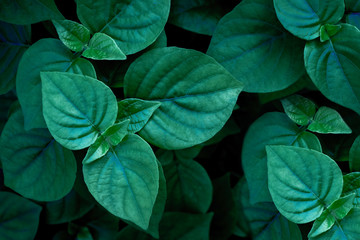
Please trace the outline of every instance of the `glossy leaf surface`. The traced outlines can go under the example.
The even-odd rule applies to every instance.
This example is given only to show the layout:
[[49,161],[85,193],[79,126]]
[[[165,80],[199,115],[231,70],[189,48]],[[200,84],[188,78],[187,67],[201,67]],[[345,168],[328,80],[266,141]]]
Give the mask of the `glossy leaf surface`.
[[91,39],[90,40],[88,46],[82,54],[82,56],[93,59],[98,60],[125,60],[126,56],[117,45],[115,41],[110,37],[107,35],[103,33],[95,33]]
[[286,98],[282,100],[281,101],[282,105],[287,116],[297,124],[304,126],[306,126],[314,116],[316,111],[316,107],[315,103],[310,100],[299,95],[293,95],[291,96]]

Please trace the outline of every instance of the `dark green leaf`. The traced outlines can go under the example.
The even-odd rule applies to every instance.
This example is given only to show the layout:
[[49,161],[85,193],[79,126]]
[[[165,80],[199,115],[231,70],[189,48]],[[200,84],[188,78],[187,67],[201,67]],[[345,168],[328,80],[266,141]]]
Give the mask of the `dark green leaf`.
[[238,96],[242,88],[242,84],[234,78],[212,58],[202,53],[192,50],[173,47],[154,49],[144,54],[132,63],[125,77],[124,86],[125,96],[160,102],[161,106],[155,111],[152,117],[139,133],[148,142],[165,149],[180,149],[190,147],[205,141],[217,133],[230,117]]
[[322,133],[326,134],[330,133],[337,134],[350,134],[352,131],[349,127],[344,121],[340,115],[336,110],[326,107],[320,107],[316,113],[312,121],[308,127],[307,129],[314,132]]
[[241,237],[251,236],[250,235],[251,231],[249,222],[244,212],[247,204],[250,204],[249,199],[249,190],[244,176],[238,182],[233,188],[232,191],[235,203],[236,209],[237,220],[236,225],[234,229],[234,235]]
[[326,24],[334,24],[338,23],[343,16],[345,9],[345,5],[343,0],[324,0],[320,1],[314,0],[274,0],[274,4],[277,16],[280,21],[285,28],[290,32],[296,36],[306,40],[311,40],[316,38],[320,36],[320,29],[322,25]]
[[126,56],[117,45],[115,41],[109,36],[103,33],[95,33],[91,39],[87,47],[83,53],[82,52],[82,56],[93,59],[98,60],[125,60]]
[[23,25],[36,23],[42,21],[53,19],[62,19],[64,18],[57,8],[54,0],[2,0],[0,3],[0,20],[10,23],[15,24]]
[[0,21],[0,94],[3,94],[15,87],[16,74],[19,62],[23,54],[27,49],[29,47],[29,43],[31,39],[31,29],[30,25],[21,26],[19,25],[14,25],[3,22]]
[[[101,158],[89,163],[84,163],[83,168],[84,178],[89,190],[96,200],[110,212],[116,216],[134,223],[143,229],[148,229],[153,207],[158,193],[159,183],[159,173],[155,156],[152,151],[151,147],[137,135],[129,134],[115,147],[111,147],[109,152]],[[117,200],[122,198],[122,201]]]
[[286,98],[282,100],[281,101],[283,107],[288,117],[297,124],[304,126],[306,126],[314,116],[316,111],[316,107],[315,103],[310,100],[299,95],[293,95],[291,96]]
[[100,0],[96,1],[90,0],[77,0],[77,13],[80,21],[94,33],[100,32],[106,34],[115,40],[116,43],[123,52],[127,55],[135,53],[145,48],[155,41],[162,31],[168,18],[170,7],[170,0],[159,0],[155,1],[149,0],[128,0],[124,1],[112,0]]
[[34,128],[47,128],[46,124],[44,120],[43,113],[41,83],[40,72],[45,71],[72,72],[82,74],[93,77],[96,77],[95,69],[90,62],[84,59],[74,57],[74,55],[62,44],[60,40],[54,39],[41,39],[30,47],[24,54],[19,64],[16,80],[16,88],[19,100],[24,113],[25,129],[28,130]]
[[161,104],[160,102],[152,101],[147,101],[139,99],[133,98],[128,98],[118,102],[118,110],[117,121],[121,121],[127,119],[131,120],[128,129],[129,133],[135,133],[141,130],[146,124],[154,112]]
[[28,131],[24,130],[24,125],[23,116],[21,111],[16,111],[10,118],[5,126],[0,139],[1,158],[5,181],[5,185],[24,196],[39,201],[52,201],[60,199],[70,192],[74,184],[76,175],[76,162],[73,153],[56,142],[47,129],[35,129]]
[[303,58],[302,54],[303,50],[303,42],[297,39],[286,31],[277,20],[272,0],[244,0],[229,13],[221,19],[215,31],[207,53],[214,58],[239,80],[244,83],[244,91],[249,92],[271,92],[281,90],[289,86],[298,80],[304,72]]
[[360,172],[354,172],[343,176],[344,183],[343,187],[342,196],[344,196],[355,193],[355,198],[353,202],[354,207],[360,207]]
[[268,160],[268,172],[269,190],[273,200],[280,213],[293,222],[298,223],[307,223],[314,220],[320,216],[324,209],[328,207],[331,203],[340,197],[343,185],[342,173],[336,162],[327,156],[317,151],[297,147],[283,146],[267,146],[266,149]]
[[70,50],[78,52],[82,51],[85,46],[89,42],[90,36],[90,30],[88,29],[84,26],[76,22],[69,20],[57,20],[59,21],[54,20],[53,23],[55,27],[60,39],[66,47],[67,46]]
[[351,109],[360,114],[360,87],[358,83],[358,77],[360,74],[360,31],[355,27],[348,24],[342,24],[339,32],[329,40],[325,42],[321,42],[316,40],[307,42],[304,53],[306,70],[314,83],[324,96],[338,104]]
[[349,155],[349,166],[351,171],[354,172],[359,172],[360,170],[360,136],[358,136],[353,143],[350,150]]
[[109,87],[96,79],[79,74],[56,72],[41,72],[43,103],[43,110],[46,123],[51,133],[58,142],[69,149],[78,150],[89,146],[97,140],[98,135],[114,124],[117,113],[117,103],[116,98]]
[[345,6],[347,11],[356,12],[360,12],[360,1],[358,0],[345,0]]
[[91,234],[88,228],[89,227],[81,227],[76,237],[76,240],[94,240],[94,239]]
[[39,223],[39,219],[41,210],[41,207],[26,199],[12,193],[6,192],[0,192],[1,205],[0,210],[0,231],[2,240],[12,240],[16,239],[27,240],[33,240],[36,234]]
[[314,134],[300,130],[284,113],[275,112],[271,112],[265,114],[256,120],[250,127],[245,136],[242,148],[242,164],[247,181],[249,185],[250,195],[250,201],[253,205],[258,202],[271,202],[272,199],[268,190],[268,182],[267,178],[268,174],[267,169],[267,160],[265,147],[268,145],[282,145],[297,146],[321,151],[321,146],[319,140]]

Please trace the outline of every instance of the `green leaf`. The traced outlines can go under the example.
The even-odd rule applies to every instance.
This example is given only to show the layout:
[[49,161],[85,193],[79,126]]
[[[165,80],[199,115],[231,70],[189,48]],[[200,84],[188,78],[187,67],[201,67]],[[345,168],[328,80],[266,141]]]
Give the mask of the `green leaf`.
[[315,103],[308,99],[299,95],[293,95],[291,96],[286,98],[282,100],[281,101],[283,107],[288,117],[297,124],[304,126],[306,126],[311,120],[314,116],[316,111],[316,107]]
[[51,202],[47,202],[45,210],[46,218],[46,224],[57,224],[66,223],[80,218],[86,214],[90,209],[94,207],[93,203],[86,200],[79,195],[76,191],[72,190],[63,198],[59,200]]
[[350,195],[351,194],[355,193],[355,198],[353,202],[354,207],[360,207],[360,172],[354,172],[343,176],[344,183],[343,187],[342,196]]
[[353,202],[355,197],[355,193],[351,194],[336,200],[326,209],[324,210],[320,216],[315,221],[311,230],[308,235],[309,238],[315,237],[322,233],[327,231],[328,230],[334,225],[336,221],[343,219],[349,212],[353,207]]
[[349,156],[349,163],[350,171],[355,172],[359,172],[360,170],[360,136],[358,136],[353,143],[350,149]]
[[41,39],[30,47],[24,54],[19,64],[16,79],[16,88],[19,100],[24,113],[25,123],[25,129],[29,130],[33,128],[47,128],[43,115],[41,84],[40,72],[45,71],[72,72],[87,75],[92,77],[96,77],[95,69],[89,61],[79,58],[75,58],[71,51],[70,51],[62,44],[60,40],[54,39]]
[[247,181],[249,185],[250,193],[250,202],[254,204],[258,202],[271,202],[272,199],[268,190],[268,183],[267,160],[265,147],[268,145],[282,145],[297,146],[321,151],[321,145],[319,140],[314,134],[300,130],[284,113],[275,112],[271,112],[265,114],[256,120],[249,128],[245,136],[242,148],[242,164]]
[[142,232],[131,226],[126,226],[125,228],[121,229],[121,231],[117,234],[116,239],[117,240],[152,240],[155,238],[153,238],[149,235],[143,232]]
[[327,134],[327,133],[340,134],[350,134],[352,131],[349,127],[344,121],[338,112],[333,109],[326,107],[320,107],[316,113],[312,121],[308,127],[307,129],[314,132],[322,133]]
[[162,31],[164,27],[168,17],[170,9],[170,0],[159,0],[155,1],[149,0],[128,0],[124,1],[112,0],[101,0],[97,1],[89,0],[77,0],[77,14],[81,22],[94,33],[100,32],[104,33],[112,38],[123,52],[127,55],[132,54],[144,49],[155,41]]
[[297,147],[281,146],[267,146],[266,149],[268,160],[268,172],[269,190],[273,200],[280,213],[293,222],[298,223],[307,223],[314,220],[320,216],[323,211],[334,201],[340,197],[343,184],[342,174],[340,169],[333,159],[317,151]]
[[9,119],[2,133],[0,140],[1,158],[4,175],[5,185],[27,198],[30,198],[39,201],[52,201],[60,199],[70,192],[74,184],[76,175],[76,162],[73,153],[56,142],[47,129],[35,129],[28,131],[24,130],[23,116],[21,111],[16,111]]
[[115,124],[111,126],[97,137],[96,141],[90,146],[84,159],[83,158],[83,163],[89,163],[103,156],[107,153],[111,146],[115,146],[119,144],[122,140],[128,133],[129,120],[126,120],[119,123]]
[[0,80],[0,94],[6,93],[15,87],[16,74],[19,62],[23,54],[27,49],[29,47],[29,43],[31,39],[31,29],[30,25],[21,26],[19,25],[14,25],[3,22],[0,21]]
[[55,27],[60,39],[64,45],[68,47],[70,50],[78,52],[82,51],[85,46],[89,42],[90,36],[90,30],[88,29],[84,26],[76,22],[69,20],[57,20],[59,21],[54,20],[53,23]]
[[62,19],[64,18],[57,8],[54,0],[2,0],[0,3],[0,20],[13,24],[23,25],[36,23],[47,20],[56,19]]
[[57,72],[41,72],[42,85],[43,107],[44,117],[49,130],[56,140],[65,147],[73,150],[77,150],[85,148],[89,146],[96,141],[98,135],[114,124],[117,113],[117,105],[116,98],[111,89],[101,82],[94,78],[78,74]]
[[78,234],[77,232],[76,240],[94,240],[94,238],[92,236],[88,227],[81,227],[79,230]]
[[214,0],[202,0],[198,1],[186,0],[172,0],[171,3],[171,10],[169,19],[169,23],[173,24],[184,29],[197,33],[211,36],[215,29],[218,22],[221,18],[226,12],[221,3]]
[[348,214],[346,217],[336,223],[331,229],[316,237],[309,238],[309,240],[326,240],[324,239],[337,240],[339,239],[344,240],[355,240],[360,238],[360,209],[357,208],[353,208]]
[[293,34],[298,37],[307,40],[312,40],[320,36],[320,29],[322,25],[327,24],[335,24],[339,22],[343,16],[345,9],[345,5],[343,0],[325,0],[321,1],[313,0],[274,0],[274,4],[277,16],[279,20],[286,29]]
[[121,121],[127,119],[131,120],[128,129],[129,133],[135,133],[141,130],[146,124],[155,111],[161,104],[161,102],[151,101],[147,101],[139,99],[133,98],[128,98],[118,102],[118,110],[117,121]]
[[277,20],[272,0],[244,0],[229,13],[220,20],[212,38],[207,53],[214,58],[239,80],[244,83],[244,91],[249,92],[272,92],[284,89],[294,83],[303,75],[304,71],[303,59],[302,55],[304,43],[293,36],[286,31]]
[[338,104],[351,109],[360,114],[360,88],[358,84],[358,77],[360,74],[360,31],[355,27],[348,24],[342,24],[339,32],[328,41],[322,43],[316,40],[307,42],[304,53],[305,65],[307,72],[314,83],[324,96]]
[[215,135],[223,126],[230,116],[242,87],[241,83],[235,79],[211,57],[194,50],[171,47],[154,49],[144,54],[131,64],[125,77],[124,86],[125,97],[133,97],[152,101],[161,102],[161,106],[156,110],[146,125],[139,133],[145,140],[164,149],[180,149],[190,147],[205,141]]
[[142,228],[146,230],[148,227],[153,208],[159,188],[159,173],[155,155],[154,155],[150,146],[137,135],[129,134],[116,147],[112,147],[106,155],[95,161],[83,165],[84,178],[89,190],[96,200],[110,212],[116,216],[132,222]]
[[330,40],[330,38],[339,32],[342,26],[340,25],[324,24],[326,25],[322,25],[320,29],[320,41],[322,42],[326,42],[324,41]]
[[346,15],[346,22],[357,27],[359,30],[360,28],[360,13],[358,12],[356,13],[351,13]]
[[356,12],[360,12],[360,4],[359,0],[345,0],[345,6],[347,11]]
[[193,160],[180,158],[175,160],[168,157],[166,159],[164,156],[158,159],[162,163],[167,185],[167,194],[168,192],[166,210],[169,211],[177,211],[197,213],[206,213],[210,206],[212,199],[213,190],[211,181],[205,169],[200,164]]
[[113,39],[109,36],[103,33],[95,33],[92,38],[91,38],[87,48],[85,50],[82,54],[82,56],[93,59],[98,60],[125,60],[126,56],[121,50]]
[[0,210],[0,227],[1,239],[6,240],[20,239],[25,240],[33,240],[35,237],[39,223],[39,219],[41,210],[41,207],[34,203],[26,199],[12,193],[6,192],[0,192],[1,205]]

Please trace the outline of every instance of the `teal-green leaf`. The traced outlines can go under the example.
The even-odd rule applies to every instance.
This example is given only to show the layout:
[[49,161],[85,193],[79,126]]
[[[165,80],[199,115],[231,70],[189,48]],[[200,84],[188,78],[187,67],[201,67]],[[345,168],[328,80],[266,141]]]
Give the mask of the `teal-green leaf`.
[[350,13],[346,15],[346,22],[357,27],[359,30],[360,28],[360,13],[358,12],[356,13]]
[[106,34],[115,40],[116,43],[123,52],[127,55],[132,54],[144,49],[155,41],[162,31],[164,27],[168,17],[170,9],[170,0],[159,0],[155,1],[149,0],[128,0],[124,1],[112,0],[100,0],[96,1],[90,0],[77,0],[77,14],[81,22],[94,33],[100,32]]
[[358,208],[353,208],[348,214],[346,217],[339,221],[329,230],[318,236],[309,238],[309,240],[355,240],[360,239],[360,209]]
[[353,203],[354,207],[360,207],[360,172],[353,172],[343,176],[344,185],[343,186],[342,196],[350,195],[351,194],[355,193],[355,197]]
[[305,62],[305,66],[308,73],[315,85],[321,92],[324,96],[338,104],[351,109],[360,114],[360,87],[358,83],[358,77],[360,74],[360,32],[356,27],[348,24],[342,24],[339,32],[327,41],[322,43],[317,40],[307,42],[304,53]]
[[267,146],[266,149],[268,160],[268,172],[269,190],[273,200],[280,213],[293,222],[298,223],[307,223],[314,220],[320,216],[324,209],[328,207],[331,203],[340,197],[342,191],[343,183],[342,173],[336,162],[329,157],[317,151],[297,147],[283,146]]
[[93,203],[81,197],[76,191],[72,190],[63,198],[57,201],[47,202],[45,207],[46,223],[49,224],[57,224],[66,223],[80,218],[86,214],[90,209],[94,207]]
[[29,43],[31,39],[31,29],[30,25],[21,26],[19,25],[15,25],[0,21],[0,94],[6,93],[15,87],[16,74],[19,62],[23,54],[27,49],[30,46]]
[[342,118],[339,113],[335,110],[327,107],[320,107],[316,113],[311,123],[310,124],[307,129],[313,132],[323,133],[326,134],[330,133],[337,134],[350,134],[352,131]]
[[68,47],[70,50],[78,52],[82,51],[85,45],[89,42],[90,36],[90,30],[88,29],[84,26],[76,22],[69,20],[54,20],[53,23],[55,27],[60,39],[64,45]]
[[0,231],[2,240],[12,240],[16,239],[29,240],[33,240],[35,237],[39,223],[41,207],[34,203],[13,193],[5,192],[0,192],[1,205],[0,208]]
[[124,92],[126,97],[133,97],[162,103],[154,113],[146,125],[139,133],[148,142],[165,149],[180,149],[190,147],[205,141],[215,135],[224,125],[230,116],[242,87],[241,83],[235,79],[219,64],[213,58],[194,50],[172,47],[154,49],[144,54],[131,64],[124,80]]
[[220,1],[212,0],[202,0],[198,1],[186,0],[171,0],[171,10],[169,18],[169,23],[173,24],[184,29],[197,33],[211,36],[215,29],[218,22],[221,18],[226,12],[226,11],[220,3]]
[[349,163],[350,171],[355,172],[359,172],[360,170],[360,136],[358,136],[353,143],[350,149],[349,154]]
[[126,56],[121,50],[113,39],[109,36],[103,33],[95,33],[90,40],[89,43],[87,47],[82,54],[82,56],[93,59],[98,60],[125,60]]
[[263,202],[271,202],[272,199],[268,190],[267,170],[266,145],[289,145],[313,149],[321,152],[321,145],[319,140],[314,134],[300,130],[284,113],[275,112],[271,112],[265,114],[256,120],[249,128],[245,136],[242,148],[242,164],[247,181],[249,185],[250,193],[250,203]]
[[343,0],[324,0],[320,1],[314,0],[274,0],[274,4],[277,16],[279,20],[286,29],[293,34],[298,37],[307,40],[312,40],[320,36],[320,29],[322,25],[327,24],[334,24],[338,23],[343,16],[345,9],[345,5]]
[[20,61],[16,78],[16,88],[19,100],[24,113],[25,123],[25,129],[28,130],[34,128],[47,128],[46,124],[44,120],[43,113],[41,85],[40,71],[55,71],[72,72],[87,75],[92,77],[96,77],[95,69],[90,62],[85,59],[75,58],[72,52],[57,39],[41,39],[31,46],[24,54]]
[[0,20],[3,21],[14,24],[23,25],[36,23],[42,21],[54,19],[62,19],[64,18],[57,8],[54,0],[2,0],[0,3]]
[[129,118],[130,122],[128,129],[129,133],[135,133],[141,130],[146,124],[154,112],[161,104],[161,102],[151,101],[147,101],[139,99],[133,98],[128,98],[118,102],[118,110],[117,121],[121,121]]
[[314,116],[316,111],[316,107],[315,103],[308,99],[299,95],[293,95],[291,96],[281,100],[281,102],[285,112],[289,118],[297,124],[304,126],[306,126]]
[[303,55],[302,55],[304,43],[287,32],[277,20],[272,0],[244,0],[229,13],[220,20],[212,38],[207,54],[213,57],[240,81],[244,83],[244,91],[249,92],[272,92],[284,89],[298,80],[304,74]]
[[198,213],[206,213],[210,206],[212,199],[213,190],[211,181],[205,169],[197,162],[191,159],[185,159],[181,158],[177,159],[164,158],[164,156],[158,160],[162,163],[167,185],[167,193],[168,193],[166,209],[168,211],[178,211]]
[[97,137],[109,127],[113,125],[116,119],[117,111],[117,103],[116,98],[111,89],[101,82],[94,78],[78,74],[58,72],[41,72],[42,87],[43,107],[44,117],[47,125],[51,133],[58,142],[67,148],[74,150],[86,148],[96,141]]
[[29,131],[24,130],[24,124],[22,112],[19,110],[12,114],[4,128],[0,140],[1,158],[4,175],[5,185],[17,192],[25,197],[40,201],[52,201],[60,199],[70,192],[74,184],[77,170],[76,163],[73,153],[56,142],[47,129],[33,129]]
[[110,212],[116,216],[132,222],[144,230],[148,228],[154,204],[158,193],[159,185],[159,172],[155,156],[150,146],[137,135],[129,134],[116,147],[112,147],[106,155],[95,161],[83,164],[84,179],[89,190],[96,200]]
[[129,125],[130,120],[125,120],[123,121],[115,124],[111,126],[97,137],[96,141],[89,147],[86,155],[83,161],[85,163],[89,163],[103,156],[107,153],[111,146],[115,146],[121,142],[124,137],[128,134],[127,130]]
[[320,41],[322,42],[326,42],[324,41],[330,40],[330,38],[339,32],[342,26],[341,25],[325,24],[326,25],[322,25],[320,29]]

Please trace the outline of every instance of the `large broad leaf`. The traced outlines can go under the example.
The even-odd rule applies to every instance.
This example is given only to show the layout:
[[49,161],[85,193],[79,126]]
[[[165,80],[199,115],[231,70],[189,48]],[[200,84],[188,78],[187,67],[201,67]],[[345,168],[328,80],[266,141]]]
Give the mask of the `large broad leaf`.
[[155,1],[149,0],[100,0],[96,1],[90,0],[77,0],[77,13],[80,21],[92,31],[92,33],[100,32],[106,34],[114,39],[120,48],[126,55],[135,53],[145,48],[155,41],[163,29],[168,17],[170,9],[170,0],[159,0]]
[[29,44],[31,37],[31,29],[30,25],[21,26],[19,25],[14,25],[3,22],[0,21],[0,94],[4,94],[10,90],[15,86],[16,74],[19,62],[23,54],[30,45]]
[[274,0],[274,4],[277,16],[280,21],[284,27],[294,35],[306,40],[311,40],[316,38],[320,36],[320,30],[321,26],[327,23],[334,24],[340,21],[344,14],[345,9],[345,5],[343,0],[324,0],[320,1],[316,0]]
[[190,147],[205,141],[215,135],[222,127],[230,116],[242,87],[241,83],[235,79],[220,65],[212,58],[198,51],[173,47],[151,50],[140,57],[131,65],[125,77],[124,86],[125,96],[161,102],[161,106],[155,111],[152,117],[139,133],[145,139],[149,142],[164,149],[180,149]]
[[315,103],[308,99],[299,95],[293,95],[291,96],[281,100],[282,105],[287,116],[296,123],[300,125],[306,126],[311,120],[314,116],[316,111],[316,107]]
[[84,59],[74,57],[73,53],[62,44],[60,40],[54,39],[41,39],[30,47],[24,54],[19,64],[16,80],[16,88],[19,100],[23,110],[25,119],[25,129],[40,128],[45,128],[47,127],[43,117],[43,113],[40,71],[55,71],[72,72],[87,75],[92,77],[96,77],[95,69],[90,62]]
[[286,31],[277,20],[273,5],[272,0],[244,0],[228,14],[220,20],[212,38],[207,54],[213,57],[220,63],[239,80],[245,84],[244,91],[251,92],[271,92],[281,90],[289,86],[296,81],[304,72],[302,53],[304,44]]
[[76,150],[88,147],[97,140],[97,136],[115,123],[117,112],[117,103],[116,98],[109,87],[96,79],[79,74],[55,72],[41,72],[43,101],[43,110],[46,123],[51,133],[58,142],[64,146],[70,149]]
[[25,240],[33,240],[36,234],[39,223],[39,219],[41,210],[41,207],[30,201],[26,199],[12,193],[6,192],[0,192],[1,205],[0,208],[0,227],[1,239],[6,240],[22,239]]
[[321,215],[324,209],[328,207],[331,203],[340,197],[343,185],[342,173],[336,162],[329,157],[317,151],[297,147],[283,146],[269,146],[266,148],[268,160],[268,172],[269,190],[273,200],[280,213],[290,220],[296,223],[307,223],[314,220]]
[[171,3],[171,10],[169,20],[170,23],[185,29],[196,33],[208,35],[212,35],[215,29],[218,22],[221,18],[226,12],[218,0],[202,0],[198,1],[186,0],[172,0]]
[[329,230],[322,234],[317,236],[318,237],[312,237],[308,239],[310,240],[340,240],[338,239],[345,240],[355,240],[360,239],[360,209],[358,208],[353,208],[348,214],[346,217],[339,221],[337,221],[335,225]]
[[62,19],[64,18],[59,11],[56,6],[54,0],[2,0],[0,3],[0,20],[14,24],[18,24],[21,25],[37,23],[38,22],[53,19]]
[[306,70],[314,83],[324,96],[332,101],[360,113],[360,85],[358,79],[360,72],[360,32],[356,27],[346,24],[340,24],[341,28],[339,32],[333,36],[327,41],[321,42],[317,40],[307,42],[304,53]]
[[344,182],[342,195],[344,196],[349,195],[355,193],[355,197],[353,203],[354,207],[360,207],[360,172],[353,172],[343,176],[343,178]]
[[139,136],[131,134],[126,136],[120,144],[115,147],[112,147],[106,155],[95,161],[83,165],[84,178],[89,190],[96,200],[110,212],[116,216],[132,222],[145,230],[148,228],[153,207],[158,193],[159,185],[159,173],[156,158],[150,146],[143,140]]
[[10,118],[5,126],[0,139],[1,158],[5,181],[5,185],[11,188],[25,197],[40,201],[52,201],[57,200],[65,196],[70,191],[74,184],[76,175],[76,162],[73,154],[70,150],[63,148],[60,144],[56,142],[47,129],[36,129],[28,131],[24,130],[24,125],[23,116],[21,111],[16,111]]
[[283,113],[275,112],[271,112],[265,114],[256,120],[250,127],[245,136],[242,151],[242,164],[247,181],[249,185],[250,193],[250,199],[251,203],[262,202],[271,202],[272,200],[268,190],[267,171],[266,145],[284,145],[297,146],[314,149],[320,151],[321,151],[321,146],[317,137],[311,133],[302,131]]

